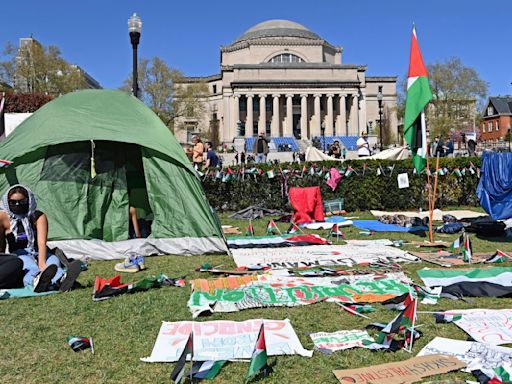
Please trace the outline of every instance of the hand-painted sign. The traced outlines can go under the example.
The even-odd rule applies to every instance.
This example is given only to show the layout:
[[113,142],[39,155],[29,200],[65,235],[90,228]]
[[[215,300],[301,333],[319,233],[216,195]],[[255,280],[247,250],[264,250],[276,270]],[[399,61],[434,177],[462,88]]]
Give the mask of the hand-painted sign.
[[192,293],[188,305],[194,318],[202,314],[217,312],[232,312],[244,309],[257,308],[272,306],[292,306],[305,305],[332,299],[349,303],[364,302],[380,302],[408,292],[410,288],[405,283],[409,280],[401,273],[384,275],[365,275],[321,278],[303,278],[259,275],[257,282],[253,282],[234,289],[223,288],[207,292],[195,289]]
[[315,348],[321,351],[327,351],[332,352],[357,347],[365,347],[362,341],[369,341],[370,343],[376,341],[364,330],[344,330],[331,333],[320,332],[311,334],[309,334],[315,346]]
[[289,320],[278,320],[254,319],[241,322],[229,321],[219,321],[197,322],[190,321],[172,322],[163,322],[152,352],[151,356],[140,360],[147,362],[174,362],[178,360],[191,332],[193,332],[193,361],[245,359],[251,358],[262,322],[264,322],[266,344],[268,356],[297,354],[307,357],[312,357],[312,352],[303,348]]

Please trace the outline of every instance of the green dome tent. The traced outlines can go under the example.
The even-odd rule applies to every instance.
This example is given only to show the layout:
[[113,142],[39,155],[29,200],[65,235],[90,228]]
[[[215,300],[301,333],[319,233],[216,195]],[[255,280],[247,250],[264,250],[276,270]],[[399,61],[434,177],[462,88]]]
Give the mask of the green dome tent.
[[[227,252],[227,246],[218,219],[208,203],[200,182],[181,147],[169,130],[151,110],[132,95],[117,90],[84,90],[59,97],[45,105],[17,127],[0,146],[0,157],[14,162],[9,167],[0,169],[0,190],[2,194],[12,185],[18,183],[26,185],[34,191],[38,201],[38,208],[47,214],[49,222],[49,246],[57,246],[73,257],[91,257],[97,259],[122,258],[127,252],[136,252],[143,255],[160,254],[192,255],[213,252]],[[129,206],[153,217],[150,236],[145,239],[128,240]]]

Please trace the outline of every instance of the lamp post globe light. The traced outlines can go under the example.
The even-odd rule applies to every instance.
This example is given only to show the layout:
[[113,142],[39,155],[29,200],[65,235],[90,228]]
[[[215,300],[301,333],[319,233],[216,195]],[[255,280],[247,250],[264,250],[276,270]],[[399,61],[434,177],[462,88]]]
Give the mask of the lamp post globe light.
[[377,97],[379,110],[379,126],[380,146],[380,151],[383,151],[383,141],[382,137],[383,133],[382,121],[383,97],[382,90],[383,86],[379,86],[378,89]]
[[132,91],[134,96],[138,97],[139,93],[138,82],[138,68],[137,49],[139,42],[141,33],[142,25],[142,21],[140,17],[135,13],[128,19],[128,29],[131,42],[132,46],[133,56],[133,62],[132,85]]

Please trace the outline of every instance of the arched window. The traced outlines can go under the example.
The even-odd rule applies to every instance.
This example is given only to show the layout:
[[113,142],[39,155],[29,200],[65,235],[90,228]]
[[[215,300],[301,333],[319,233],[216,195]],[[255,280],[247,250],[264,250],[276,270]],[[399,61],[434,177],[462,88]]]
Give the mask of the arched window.
[[274,56],[269,61],[269,62],[274,63],[295,63],[304,62],[304,60],[300,57],[296,55],[289,53],[285,53]]

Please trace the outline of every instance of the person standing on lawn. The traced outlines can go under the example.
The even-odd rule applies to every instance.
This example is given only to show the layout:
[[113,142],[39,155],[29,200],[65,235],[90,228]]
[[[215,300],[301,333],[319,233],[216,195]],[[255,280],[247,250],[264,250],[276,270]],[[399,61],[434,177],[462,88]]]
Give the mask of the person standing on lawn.
[[204,146],[200,139],[198,135],[194,135],[192,139],[193,145],[192,159],[194,167],[196,165],[198,169],[201,169],[203,164],[203,160]]
[[36,200],[34,194],[25,186],[18,184],[9,188],[2,198],[3,209],[0,213],[0,252],[4,252],[8,243],[10,253],[15,254],[22,260],[24,273],[23,280],[23,286],[32,286],[35,292],[43,292],[53,288],[62,291],[70,291],[81,271],[81,265],[79,260],[68,263],[66,273],[63,269],[61,262],[57,256],[51,253],[47,247],[48,221],[46,216],[43,212],[36,210]]
[[265,132],[260,132],[258,137],[255,141],[253,147],[253,153],[254,153],[256,157],[255,156],[256,163],[265,163],[266,161],[267,155],[269,151],[269,147],[268,145],[269,141],[265,136]]
[[359,157],[363,157],[370,156],[371,154],[370,147],[369,143],[367,139],[367,133],[363,130],[362,135],[359,139],[358,139],[356,143],[358,150],[358,155]]

